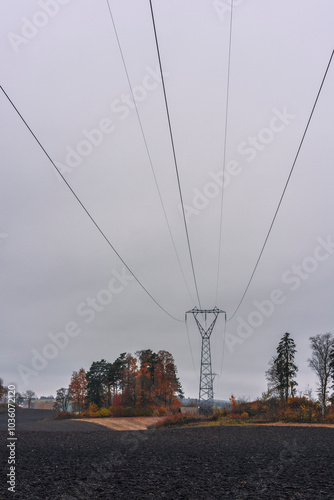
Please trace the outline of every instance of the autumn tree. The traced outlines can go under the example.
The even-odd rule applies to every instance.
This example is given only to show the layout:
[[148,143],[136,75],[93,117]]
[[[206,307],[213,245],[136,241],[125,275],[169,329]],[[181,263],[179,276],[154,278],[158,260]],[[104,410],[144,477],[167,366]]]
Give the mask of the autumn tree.
[[278,390],[282,400],[288,401],[289,393],[293,398],[295,394],[295,387],[298,383],[294,380],[298,369],[294,362],[294,359],[296,351],[295,341],[290,337],[290,333],[285,333],[280,342],[277,348],[277,356],[275,359],[275,369],[277,370],[278,384]]
[[82,412],[84,407],[85,401],[87,394],[87,382],[85,369],[81,368],[78,372],[74,371],[72,375],[71,380],[69,386],[69,395],[71,404],[74,411]]
[[53,406],[53,408],[57,411],[61,412],[63,411],[67,411],[68,409],[70,397],[69,396],[69,389],[67,388],[59,388],[61,389],[57,390],[56,396],[56,400]]
[[137,359],[130,354],[126,354],[125,363],[122,373],[122,381],[123,389],[122,400],[124,405],[127,406],[136,407],[139,400],[139,372],[137,363]]
[[158,403],[168,406],[175,402],[176,398],[176,395],[183,396],[182,388],[179,380],[177,376],[177,371],[172,354],[164,350],[160,350],[157,354],[157,360],[155,368],[155,384],[156,398]]
[[139,397],[141,406],[149,406],[154,403],[155,387],[155,369],[157,362],[157,354],[153,352],[149,349],[145,350],[137,351],[136,354],[139,358],[140,363],[139,376],[139,386],[140,390]]
[[331,353],[334,348],[334,339],[331,333],[323,333],[309,338],[312,351],[312,357],[308,359],[309,365],[315,372],[318,378],[318,384],[317,389],[321,404],[323,413],[326,413],[326,400],[328,396],[329,385],[331,376]]
[[31,408],[32,402],[36,396],[35,392],[31,390],[27,390],[23,395],[25,401],[28,406],[28,408]]

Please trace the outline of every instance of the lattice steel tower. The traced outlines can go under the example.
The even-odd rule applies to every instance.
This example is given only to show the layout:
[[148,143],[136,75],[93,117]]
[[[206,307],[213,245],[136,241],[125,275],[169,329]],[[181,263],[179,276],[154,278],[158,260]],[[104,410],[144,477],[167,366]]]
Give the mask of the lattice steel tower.
[[[193,315],[202,338],[201,355],[200,383],[199,390],[199,405],[202,410],[212,410],[214,397],[213,388],[213,379],[211,357],[210,337],[218,317],[220,313],[227,314],[216,307],[210,310],[203,310],[195,308],[187,312],[186,314],[191,313]],[[208,315],[214,315],[213,320],[208,328],[204,328],[198,319],[198,315],[202,315],[206,323]]]

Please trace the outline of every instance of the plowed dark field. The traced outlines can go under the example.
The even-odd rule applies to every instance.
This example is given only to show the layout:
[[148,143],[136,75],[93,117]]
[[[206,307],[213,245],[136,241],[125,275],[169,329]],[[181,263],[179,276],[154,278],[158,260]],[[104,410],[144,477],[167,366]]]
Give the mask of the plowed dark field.
[[95,499],[215,499],[311,499],[334,499],[334,429],[314,427],[275,427],[271,426],[191,428],[117,432],[98,425],[80,422],[25,422],[23,418],[18,426],[16,452],[16,493],[8,492],[6,482],[8,452],[6,448],[7,434],[1,424],[1,480],[0,499]]

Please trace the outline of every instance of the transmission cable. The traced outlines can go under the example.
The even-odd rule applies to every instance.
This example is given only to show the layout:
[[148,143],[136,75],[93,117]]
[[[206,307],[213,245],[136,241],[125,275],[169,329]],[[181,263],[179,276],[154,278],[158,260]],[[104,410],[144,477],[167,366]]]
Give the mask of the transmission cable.
[[230,22],[229,39],[228,62],[227,79],[226,102],[225,108],[226,110],[225,119],[224,142],[223,160],[223,164],[222,189],[221,202],[220,219],[219,238],[218,261],[218,265],[216,287],[216,296],[215,301],[217,305],[218,293],[220,271],[221,259],[222,230],[223,213],[224,199],[224,179],[225,175],[226,155],[227,134],[228,126],[229,95],[230,81],[231,52],[232,35],[233,15],[233,0],[231,2],[231,11]]
[[119,254],[108,238],[83,203],[65,178],[48,153],[28,124],[19,111],[13,102],[5,91],[1,85],[0,88],[16,112],[27,128],[51,163],[58,173],[81,207],[99,232],[107,243],[134,278],[140,286],[159,308],[176,321],[182,322],[184,321],[175,317],[166,310],[151,294],[141,282]]
[[274,224],[284,196],[291,177],[293,171],[303,143],[317,103],[322,89],[330,66],[333,57],[334,51],[333,49],[318,92],[315,100],[308,120],[303,134],[295,157],[288,177],[281,196],[273,218],[268,231],[263,245],[256,263],[241,299],[237,307],[232,315],[227,321],[231,321],[237,312],[248,290],[261,258],[265,247]]
[[[218,259],[218,263],[216,287],[216,297],[215,299],[216,305],[218,300],[219,280],[220,276],[221,256],[222,236],[223,213],[224,203],[224,192],[225,188],[224,183],[225,176],[226,156],[227,135],[228,127],[229,96],[230,82],[231,55],[232,39],[233,15],[233,0],[231,2],[230,26],[229,31],[229,44],[228,53],[227,76],[226,101],[225,108],[225,122],[223,152],[223,169],[221,201],[220,214],[219,240]],[[224,318],[223,336],[223,341],[221,363],[219,378],[218,383],[218,393],[220,388],[221,382],[221,377],[223,369],[225,349],[226,320],[226,312]]]
[[181,263],[180,259],[173,236],[160,190],[156,176],[152,159],[149,149],[144,130],[141,119],[140,117],[136,100],[134,96],[133,90],[130,78],[118,33],[112,12],[110,5],[109,0],[107,0],[108,7],[110,16],[114,30],[125,73],[132,97],[134,104],[137,118],[141,132],[145,147],[149,162],[152,172],[164,215],[168,228],[173,247],[175,252],[176,256],[187,290],[192,302],[195,302],[192,296],[187,282],[185,276]]
[[223,343],[222,351],[222,355],[220,371],[218,383],[218,388],[217,392],[219,391],[220,385],[221,376],[223,371],[224,357],[225,351],[226,333],[226,314],[225,312],[224,319],[224,323],[222,335]]
[[158,58],[163,91],[170,137],[177,180],[179,194],[180,198],[183,217],[186,236],[190,259],[192,271],[196,291],[197,299],[201,309],[201,303],[200,301],[197,283],[192,254],[190,243],[190,241],[186,219],[184,206],[179,173],[174,141],[169,110],[162,65],[159,46],[156,27],[153,8],[151,0],[149,0],[153,27],[156,47]]
[[190,336],[189,331],[187,319],[187,314],[185,314],[185,323],[187,335],[189,347],[191,355],[193,367],[196,377],[199,381],[199,376],[196,369],[193,353],[191,344],[190,340]]

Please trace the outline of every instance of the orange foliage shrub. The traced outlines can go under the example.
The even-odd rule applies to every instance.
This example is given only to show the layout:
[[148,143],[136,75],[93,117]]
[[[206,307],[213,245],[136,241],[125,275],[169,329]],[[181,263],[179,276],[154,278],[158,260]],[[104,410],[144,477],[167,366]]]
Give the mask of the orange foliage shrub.
[[218,420],[219,418],[226,417],[227,413],[227,412],[226,408],[221,408],[223,409],[215,409],[214,414],[215,420]]
[[204,421],[208,420],[207,417],[203,416],[191,415],[193,416],[185,416],[180,413],[174,413],[176,414],[169,415],[156,424],[157,427],[167,427],[182,426],[182,425],[191,423]]
[[57,412],[56,418],[63,419],[70,419],[72,416],[70,412],[64,411],[59,411],[61,412]]
[[159,406],[161,407],[156,408],[154,413],[158,416],[166,416],[168,413],[168,409],[165,407]]
[[235,396],[232,393],[231,396],[229,399],[231,402],[231,407],[232,411],[235,409],[237,404]]
[[97,415],[99,417],[110,417],[112,413],[112,411],[110,407],[108,408],[100,408],[102,409],[98,410]]
[[95,403],[91,403],[89,407],[88,414],[91,417],[98,417],[98,413],[99,409],[97,405]]
[[296,397],[292,398],[288,398],[288,406],[291,408],[300,408],[301,406],[308,407],[314,407],[315,405],[315,403],[311,400],[305,397]]
[[157,427],[165,427],[182,425],[183,421],[183,418],[181,414],[179,412],[178,414],[176,413],[177,414],[167,416],[166,418],[156,424]]
[[334,408],[332,407],[331,407],[325,417],[326,423],[329,423],[334,424]]

